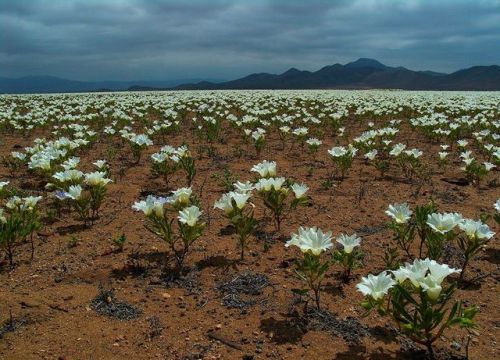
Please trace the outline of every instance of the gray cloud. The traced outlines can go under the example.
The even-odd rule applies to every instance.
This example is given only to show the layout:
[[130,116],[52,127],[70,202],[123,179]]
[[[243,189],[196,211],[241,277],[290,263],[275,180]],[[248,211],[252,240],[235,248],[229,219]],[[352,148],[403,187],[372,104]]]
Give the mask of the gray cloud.
[[500,63],[500,0],[404,0],[347,0],[333,1],[255,0],[251,1],[207,0],[174,1],[146,0],[0,0],[0,75],[13,77],[31,74],[47,74],[83,80],[97,80],[166,79],[204,77],[229,79],[256,71],[281,72],[292,66],[312,70],[337,62],[345,63],[360,57],[373,57],[389,65],[399,65],[418,70],[429,69],[448,72],[473,65]]

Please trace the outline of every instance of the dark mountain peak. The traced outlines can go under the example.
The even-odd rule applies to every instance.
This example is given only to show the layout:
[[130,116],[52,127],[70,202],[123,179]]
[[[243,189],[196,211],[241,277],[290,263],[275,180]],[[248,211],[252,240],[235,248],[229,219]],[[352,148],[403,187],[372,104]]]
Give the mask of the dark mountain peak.
[[321,68],[321,69],[317,71],[319,73],[332,70],[340,69],[344,67],[344,66],[338,63],[331,65],[329,65],[325,66]]
[[359,58],[359,59],[353,62],[351,62],[345,65],[345,67],[350,68],[369,67],[384,70],[389,68],[389,67],[385,65],[374,59],[366,58]]
[[496,72],[500,71],[500,66],[496,65],[491,65],[487,66],[475,66],[468,68],[459,70],[451,74],[464,73],[468,73],[487,72]]
[[301,73],[303,71],[301,71],[294,67],[293,67],[289,69],[280,75],[285,75],[287,76],[292,75],[296,75]]

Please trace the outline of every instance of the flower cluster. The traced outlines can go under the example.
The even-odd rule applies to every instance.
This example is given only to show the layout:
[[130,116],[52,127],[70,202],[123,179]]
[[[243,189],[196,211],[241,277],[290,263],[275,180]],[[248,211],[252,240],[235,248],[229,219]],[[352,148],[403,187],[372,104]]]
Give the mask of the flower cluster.
[[362,279],[357,285],[357,289],[365,296],[362,306],[367,310],[367,314],[374,308],[382,315],[390,317],[402,331],[414,341],[426,346],[432,355],[432,345],[443,333],[448,328],[457,324],[463,327],[474,327],[473,319],[478,310],[475,306],[464,308],[459,300],[450,309],[445,306],[451,301],[455,288],[454,284],[445,287],[444,280],[450,275],[460,273],[460,269],[454,269],[445,264],[441,264],[433,260],[427,259],[417,259],[393,271],[384,271],[377,276],[370,274]]
[[[306,194],[309,189],[305,184],[292,183],[292,182],[283,177],[276,177],[276,162],[264,161],[252,167],[251,171],[258,172],[260,177],[255,184],[255,188],[260,196],[263,200],[265,206],[273,212],[274,222],[276,230],[280,231],[281,223],[285,212],[296,208],[297,206],[307,204],[307,199]],[[287,205],[287,199],[290,192],[294,193],[294,199]]]
[[[199,207],[197,199],[194,196],[191,188],[181,188],[173,192],[170,197],[156,197],[152,195],[148,195],[146,199],[136,202],[132,207],[135,211],[140,211],[147,217],[149,224],[146,228],[168,244],[176,261],[178,274],[182,275],[185,260],[193,243],[202,235],[205,227],[205,223],[201,221],[202,212]],[[177,219],[177,228],[174,227],[174,220]],[[171,216],[170,213],[177,214],[176,218]]]

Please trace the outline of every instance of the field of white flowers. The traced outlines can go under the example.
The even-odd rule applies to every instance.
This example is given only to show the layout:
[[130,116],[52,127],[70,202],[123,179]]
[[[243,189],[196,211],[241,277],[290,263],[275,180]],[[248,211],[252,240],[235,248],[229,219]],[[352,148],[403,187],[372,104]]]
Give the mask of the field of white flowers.
[[294,359],[306,356],[319,359],[344,358],[462,358],[491,359],[498,356],[498,280],[499,248],[495,236],[500,220],[500,197],[498,171],[500,164],[500,93],[470,92],[339,91],[190,91],[178,92],[106,93],[0,96],[0,358],[161,358]]

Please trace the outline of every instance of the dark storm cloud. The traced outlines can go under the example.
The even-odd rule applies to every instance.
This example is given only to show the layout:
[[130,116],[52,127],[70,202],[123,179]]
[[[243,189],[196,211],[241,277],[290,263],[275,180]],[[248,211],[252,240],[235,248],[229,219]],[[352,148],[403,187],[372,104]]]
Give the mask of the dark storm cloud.
[[334,1],[254,0],[250,1],[202,0],[167,1],[151,0],[0,0],[0,74],[6,76],[22,76],[28,74],[48,74],[83,80],[114,79],[166,79],[204,77],[228,79],[256,71],[281,72],[291,66],[313,70],[328,64],[351,61],[359,57],[372,57],[390,65],[402,65],[416,70],[427,69],[448,71],[479,64],[500,63],[500,0],[481,1],[439,0],[351,0]]

